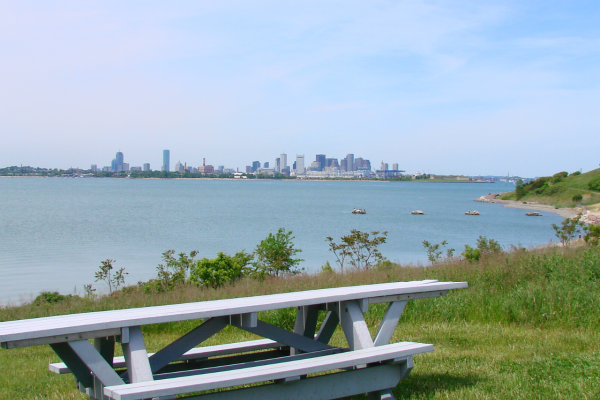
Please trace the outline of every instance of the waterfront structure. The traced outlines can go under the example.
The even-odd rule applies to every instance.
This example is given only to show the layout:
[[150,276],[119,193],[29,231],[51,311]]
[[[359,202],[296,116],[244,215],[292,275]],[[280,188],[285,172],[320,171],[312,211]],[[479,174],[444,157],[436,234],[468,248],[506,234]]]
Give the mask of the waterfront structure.
[[269,162],[265,162],[263,166],[263,169],[269,169]]
[[195,172],[197,172],[207,174],[211,174],[215,172],[214,166],[212,165],[206,165],[206,162],[204,157],[203,159],[203,164],[202,166],[197,168]]
[[284,169],[288,167],[287,160],[287,154],[283,153],[280,156],[280,170],[283,172]]
[[170,150],[163,150],[163,161],[162,170],[165,171],[169,172],[170,170]]
[[251,174],[253,172],[252,170],[252,166],[246,166],[246,172],[247,174]]
[[256,172],[257,170],[261,168],[261,163],[258,161],[253,161],[252,164],[252,172]]
[[392,166],[392,170],[393,170],[397,171],[398,169],[398,163],[393,163]]
[[184,166],[179,160],[175,165],[175,171],[178,172],[182,172],[184,170]]
[[225,168],[223,165],[219,165],[217,168],[217,170],[219,173],[223,173]]
[[297,174],[301,174],[305,172],[304,161],[304,155],[296,155],[296,160],[295,165],[296,163],[294,170],[295,170]]
[[142,167],[138,166],[134,166],[129,169],[132,171],[142,171]]
[[356,169],[354,163],[354,154],[347,154],[346,159],[346,171],[355,171]]
[[130,170],[129,163],[123,163],[122,166],[122,171],[128,171]]
[[276,158],[275,163],[275,165],[274,169],[276,173],[279,173],[281,170],[281,160],[280,158]]
[[347,160],[347,158],[345,158],[340,161],[340,170],[344,171],[348,171]]
[[150,164],[148,163],[144,163],[143,166],[143,171],[147,171],[145,172],[151,171],[150,166]]
[[[327,164],[327,160],[325,155],[323,154],[317,154],[315,160],[315,162],[321,163],[320,164],[321,171],[325,169],[328,165]],[[311,165],[311,169],[312,171],[312,167]]]
[[97,172],[98,170],[97,166],[96,164],[92,164],[90,170],[93,172]]

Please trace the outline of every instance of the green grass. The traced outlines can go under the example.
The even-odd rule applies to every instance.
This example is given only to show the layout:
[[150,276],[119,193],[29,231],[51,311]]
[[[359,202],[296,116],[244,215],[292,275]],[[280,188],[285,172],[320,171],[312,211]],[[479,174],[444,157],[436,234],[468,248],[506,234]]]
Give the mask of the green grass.
[[[589,190],[588,183],[594,179],[600,177],[600,169],[596,169],[579,175],[569,175],[560,182],[551,185],[545,189],[543,193],[539,194],[532,191],[518,200],[521,201],[533,202],[542,204],[553,205],[557,207],[575,207],[578,205],[571,200],[577,194],[583,195],[583,200],[579,203],[583,205],[588,205],[600,203],[600,193]],[[502,199],[509,200],[517,200],[515,191],[502,195]]]
[[[255,295],[337,286],[423,279],[469,282],[469,289],[453,291],[444,297],[409,302],[392,341],[415,341],[435,344],[434,352],[415,357],[415,367],[409,377],[394,389],[397,399],[600,399],[600,249],[583,247],[572,249],[516,250],[486,257],[477,263],[449,260],[431,267],[395,266],[388,268],[272,279],[265,282],[246,280],[220,290],[205,290],[185,286],[172,293],[146,295],[137,291],[118,297],[104,297],[96,300],[72,299],[53,306],[26,305],[0,309],[0,320],[7,320],[59,314]],[[47,363],[59,361],[48,346],[0,351],[0,398],[41,399],[85,398],[74,389],[72,377],[54,375],[47,371]],[[149,351],[155,351],[196,326],[198,321],[146,326],[144,330]],[[292,309],[261,313],[260,318],[287,328],[293,328],[294,315]],[[233,328],[228,328],[208,341],[206,345],[253,339],[252,335]],[[365,317],[373,333],[385,310],[385,305],[374,305]],[[339,328],[332,340],[333,345],[347,345]]]

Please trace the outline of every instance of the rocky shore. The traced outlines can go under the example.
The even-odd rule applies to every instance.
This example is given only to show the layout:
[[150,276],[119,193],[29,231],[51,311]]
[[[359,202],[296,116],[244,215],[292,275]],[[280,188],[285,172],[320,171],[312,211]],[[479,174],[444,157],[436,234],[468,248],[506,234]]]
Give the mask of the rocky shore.
[[498,197],[504,193],[492,193],[480,197],[473,201],[487,203],[494,203],[501,204],[505,207],[515,208],[543,212],[549,212],[557,214],[565,218],[573,218],[582,215],[581,220],[584,223],[596,225],[600,224],[600,211],[589,210],[583,207],[571,208],[557,208],[553,206],[535,203],[509,200],[503,200]]

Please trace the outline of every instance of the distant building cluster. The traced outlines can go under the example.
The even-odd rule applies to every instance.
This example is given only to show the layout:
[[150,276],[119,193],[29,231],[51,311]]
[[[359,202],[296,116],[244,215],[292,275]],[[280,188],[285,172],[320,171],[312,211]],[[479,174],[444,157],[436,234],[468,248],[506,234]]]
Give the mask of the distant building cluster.
[[[341,177],[350,178],[368,178],[377,177],[384,178],[401,176],[404,171],[398,169],[398,163],[392,164],[392,168],[382,161],[380,169],[373,171],[370,160],[359,157],[355,158],[354,154],[347,154],[343,159],[329,158],[324,154],[316,154],[314,161],[307,161],[304,155],[296,155],[295,161],[289,165],[287,154],[282,153],[271,166],[269,162],[254,161],[244,169],[246,174],[271,175],[282,174],[287,176],[319,178],[337,178]],[[240,171],[220,165],[216,168],[212,165],[207,165],[205,157],[201,166],[195,167],[179,160],[174,166],[173,172],[186,173],[184,172],[207,174],[240,174]],[[141,166],[130,166],[125,160],[123,152],[118,151],[110,166],[102,167],[101,172],[140,171],[148,172],[152,171],[149,163],[145,163]],[[170,159],[170,150],[163,150],[163,160],[161,171],[171,172]],[[96,173],[98,169],[96,164],[92,164],[91,171]]]
[[341,177],[352,178],[363,178],[380,177],[384,178],[401,176],[404,171],[398,169],[398,163],[392,164],[392,169],[389,168],[387,163],[382,162],[379,170],[373,171],[370,160],[359,157],[355,158],[354,154],[347,154],[343,159],[333,158],[329,158],[324,154],[316,154],[314,161],[307,161],[304,155],[296,155],[296,159],[290,166],[288,162],[287,154],[283,153],[276,159],[271,169],[267,161],[261,166],[260,161],[253,161],[252,165],[246,166],[246,173],[269,175],[282,174],[289,176],[319,178],[337,178]]

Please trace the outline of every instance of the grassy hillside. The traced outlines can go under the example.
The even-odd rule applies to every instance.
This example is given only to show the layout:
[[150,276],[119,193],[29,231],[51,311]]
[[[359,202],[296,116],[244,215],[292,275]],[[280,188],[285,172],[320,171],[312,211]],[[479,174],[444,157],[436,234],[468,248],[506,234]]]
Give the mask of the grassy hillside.
[[[596,169],[582,174],[575,173],[564,176],[566,173],[558,173],[550,177],[542,177],[529,184],[523,186],[523,191],[518,194],[518,189],[503,196],[502,199],[509,200],[517,200],[552,205],[559,207],[574,207],[579,204],[588,205],[600,203],[600,191],[596,190],[590,190],[589,183],[600,179],[600,169]],[[576,202],[572,199],[577,195],[581,195],[582,199]]]
[[[381,268],[341,273],[326,272],[281,278],[269,278],[264,282],[248,279],[220,289],[201,289],[187,285],[170,292],[148,294],[134,289],[98,299],[72,298],[53,305],[47,304],[0,308],[0,321],[73,313],[247,296],[321,288],[386,282],[431,279],[469,282],[469,289],[453,291],[445,297],[411,301],[408,305],[392,341],[415,341],[435,344],[435,352],[415,357],[413,373],[394,390],[397,399],[582,399],[600,398],[600,248],[581,247],[570,249],[552,248],[528,251],[521,249],[487,255],[475,263],[459,260],[447,260],[426,268],[385,264]],[[72,377],[54,375],[47,371],[47,363],[59,361],[49,346],[0,351],[0,399],[84,399],[74,388]],[[144,327],[148,350],[155,351],[196,326],[198,321]],[[294,310],[280,310],[260,314],[261,319],[292,329],[294,322]],[[253,339],[248,333],[230,327],[208,341],[206,345]],[[365,317],[370,328],[374,332],[385,310],[385,305],[373,305]],[[342,332],[338,329],[332,340],[334,345],[346,346]]]

